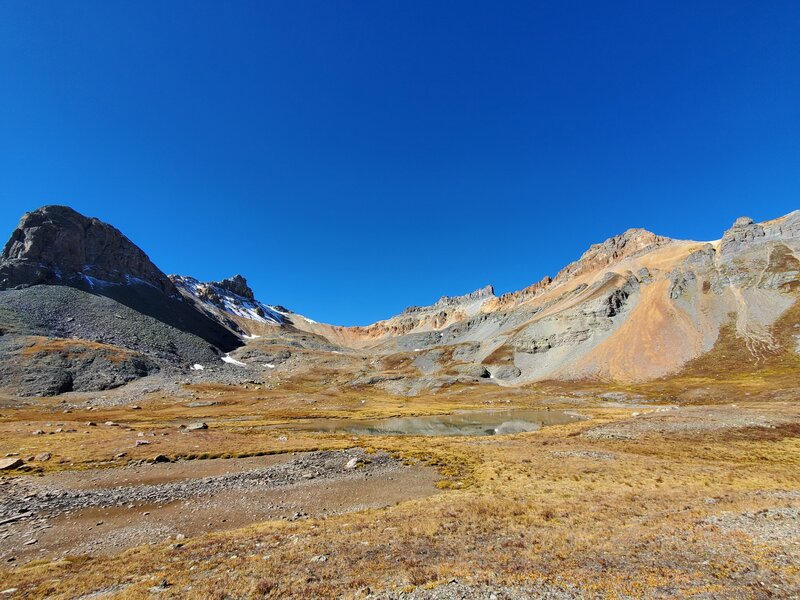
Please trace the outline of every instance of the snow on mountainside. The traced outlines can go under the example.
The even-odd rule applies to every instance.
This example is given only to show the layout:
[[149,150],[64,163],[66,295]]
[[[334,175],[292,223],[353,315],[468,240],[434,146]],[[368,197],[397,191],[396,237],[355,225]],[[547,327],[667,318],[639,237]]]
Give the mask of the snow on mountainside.
[[217,282],[202,282],[190,276],[169,275],[170,279],[182,294],[198,302],[206,309],[212,312],[221,311],[229,315],[257,323],[271,325],[281,325],[287,322],[286,310],[259,302],[255,298],[244,277],[240,275]]

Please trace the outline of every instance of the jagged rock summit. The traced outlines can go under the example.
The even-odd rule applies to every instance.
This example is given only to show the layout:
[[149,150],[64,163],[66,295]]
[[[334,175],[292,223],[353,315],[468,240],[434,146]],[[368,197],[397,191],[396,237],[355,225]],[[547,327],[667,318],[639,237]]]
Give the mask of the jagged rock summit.
[[5,246],[0,257],[0,289],[41,284],[70,285],[94,287],[95,283],[110,283],[123,284],[138,282],[149,284],[166,294],[176,293],[174,287],[165,274],[155,266],[145,253],[114,227],[95,218],[85,217],[70,207],[52,205],[42,207],[24,215]]

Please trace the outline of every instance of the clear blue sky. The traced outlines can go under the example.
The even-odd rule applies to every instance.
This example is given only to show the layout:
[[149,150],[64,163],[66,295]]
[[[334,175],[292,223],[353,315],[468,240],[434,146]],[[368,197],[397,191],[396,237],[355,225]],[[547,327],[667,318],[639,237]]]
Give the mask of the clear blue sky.
[[392,315],[408,305],[430,303],[443,294],[459,294],[492,282],[499,292],[522,288],[577,258],[587,246],[636,225],[679,238],[714,239],[742,213],[763,221],[800,207],[800,2],[643,2],[479,2],[393,1],[157,2],[0,0],[0,227],[10,233],[22,213],[44,204],[66,204],[118,226],[164,270],[215,280],[241,271],[263,301],[282,304],[321,321],[359,325]]

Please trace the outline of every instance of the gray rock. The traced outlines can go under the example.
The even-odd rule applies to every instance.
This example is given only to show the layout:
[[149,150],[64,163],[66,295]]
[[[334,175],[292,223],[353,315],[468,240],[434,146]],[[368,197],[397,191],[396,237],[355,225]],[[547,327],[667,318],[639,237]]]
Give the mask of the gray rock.
[[723,235],[720,246],[720,253],[722,257],[727,257],[740,251],[760,238],[765,238],[765,233],[764,228],[759,224],[754,223],[753,219],[746,217],[739,217],[734,223],[732,227]]
[[465,365],[456,365],[455,370],[461,374],[477,378],[486,378],[490,377],[490,372],[484,365],[476,364],[469,364]]
[[496,367],[492,367],[492,377],[497,379],[504,380],[508,380],[518,378],[521,374],[521,370],[515,366],[500,366]]

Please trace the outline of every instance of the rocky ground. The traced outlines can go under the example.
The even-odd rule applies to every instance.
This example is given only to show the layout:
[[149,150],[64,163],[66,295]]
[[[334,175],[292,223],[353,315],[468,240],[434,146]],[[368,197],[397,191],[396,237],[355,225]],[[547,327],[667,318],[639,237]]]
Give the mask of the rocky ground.
[[132,463],[122,469],[107,469],[79,472],[64,472],[37,478],[0,478],[0,561],[17,564],[44,557],[54,558],[77,553],[108,554],[138,545],[239,527],[261,520],[294,520],[364,509],[433,493],[434,470],[408,467],[385,453],[366,453],[362,448],[231,460],[170,462],[165,456],[157,456],[152,462]]

